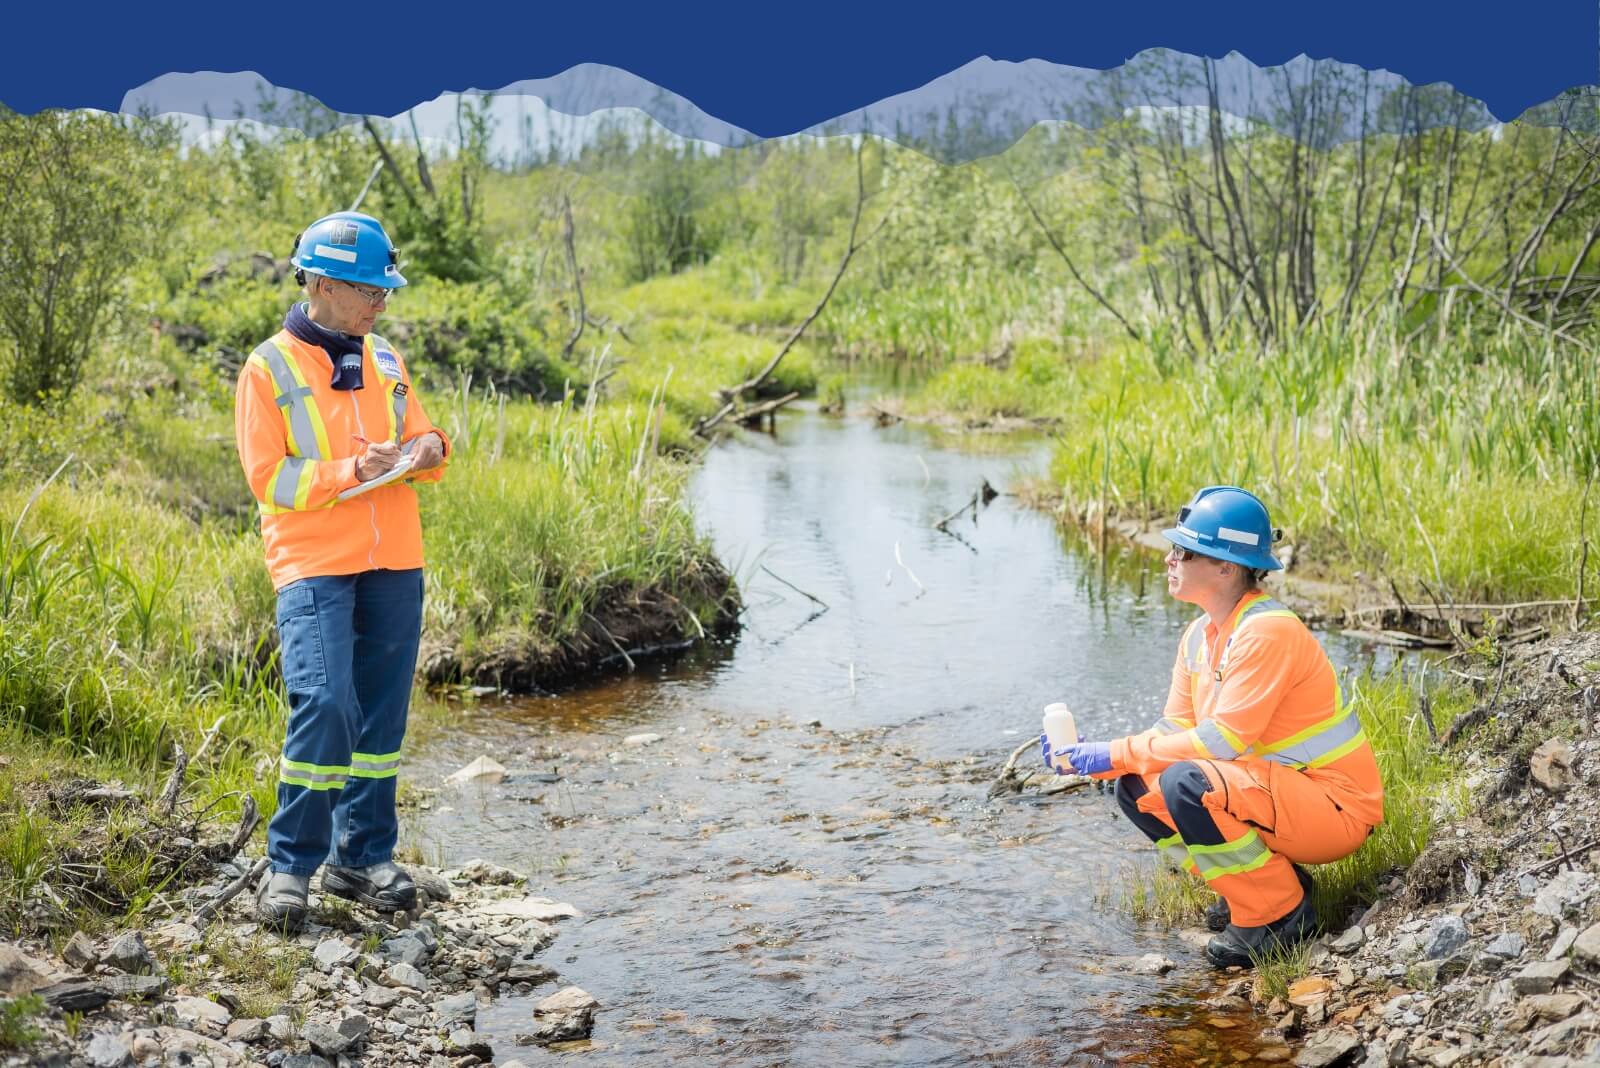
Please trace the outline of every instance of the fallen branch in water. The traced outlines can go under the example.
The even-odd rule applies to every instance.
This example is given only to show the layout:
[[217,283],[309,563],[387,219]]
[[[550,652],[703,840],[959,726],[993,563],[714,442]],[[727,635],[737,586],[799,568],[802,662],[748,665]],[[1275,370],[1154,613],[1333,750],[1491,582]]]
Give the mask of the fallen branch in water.
[[984,506],[1000,495],[985,478],[969,500],[960,507],[934,524],[935,529],[944,530],[949,523],[970,509],[976,522],[979,507]]
[[831,606],[812,594],[804,590],[778,575],[764,564],[760,568],[771,577],[820,606],[827,611]]

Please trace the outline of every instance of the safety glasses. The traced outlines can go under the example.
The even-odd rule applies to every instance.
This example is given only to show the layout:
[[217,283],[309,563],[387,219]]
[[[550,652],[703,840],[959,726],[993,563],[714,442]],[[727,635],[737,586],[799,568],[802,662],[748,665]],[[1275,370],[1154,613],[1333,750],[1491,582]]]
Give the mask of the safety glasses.
[[377,287],[370,287],[335,279],[340,284],[352,290],[371,307],[380,307],[393,298],[394,294],[393,290]]

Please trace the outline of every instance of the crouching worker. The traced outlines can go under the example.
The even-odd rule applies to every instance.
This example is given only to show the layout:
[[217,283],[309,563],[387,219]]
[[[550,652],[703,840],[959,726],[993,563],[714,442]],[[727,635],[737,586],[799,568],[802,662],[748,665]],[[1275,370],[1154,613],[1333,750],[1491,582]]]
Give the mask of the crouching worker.
[[1183,634],[1162,719],[1143,733],[1107,742],[1081,742],[1055,751],[1054,768],[1116,781],[1116,799],[1126,816],[1171,859],[1201,877],[1221,898],[1207,911],[1207,925],[1218,933],[1205,948],[1212,964],[1251,966],[1267,951],[1312,936],[1316,926],[1310,877],[1299,865],[1332,862],[1354,853],[1382,819],[1382,786],[1377,762],[1354,709],[1343,703],[1335,671],[1316,638],[1294,614],[1258,588],[1264,573],[1282,568],[1269,549],[1276,536],[1262,501],[1240,488],[1215,486],[1200,489],[1163,536],[1173,544],[1166,558],[1169,594],[1204,610]]
[[[326,860],[321,889],[387,913],[414,905],[415,884],[391,859],[397,838],[395,790],[422,621],[424,564],[417,496],[406,480],[440,479],[450,443],[426,416],[397,351],[371,329],[393,291],[404,284],[393,245],[376,218],[345,211],[314,222],[297,240],[292,263],[310,301],[291,306],[281,330],[255,349],[240,372],[236,396],[236,440],[244,472],[259,505],[266,562],[274,587],[282,673],[290,710],[279,768],[277,803],[266,837],[270,869],[256,891],[256,917],[270,927],[296,932],[305,921],[310,877]],[[340,496],[409,460],[409,473],[345,498]]]

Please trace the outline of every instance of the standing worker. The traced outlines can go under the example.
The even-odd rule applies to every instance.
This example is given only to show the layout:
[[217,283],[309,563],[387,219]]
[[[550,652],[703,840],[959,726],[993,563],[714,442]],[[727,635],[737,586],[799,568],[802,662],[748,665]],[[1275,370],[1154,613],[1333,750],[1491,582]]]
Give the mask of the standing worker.
[[[294,932],[305,922],[310,876],[325,862],[322,890],[388,913],[412,907],[416,889],[409,875],[391,861],[397,838],[395,790],[422,621],[423,554],[416,492],[403,480],[436,481],[450,452],[449,442],[426,415],[396,350],[370,329],[396,288],[405,285],[394,247],[376,218],[343,211],[317,220],[298,237],[292,257],[296,279],[310,300],[290,307],[281,330],[255,349],[240,372],[236,397],[236,441],[245,475],[259,505],[266,562],[276,593],[282,672],[290,709],[277,786],[278,808],[267,829],[268,871],[256,892],[256,916],[266,926]],[[384,475],[408,459],[408,474],[342,500],[341,494]]]
[[1081,742],[1052,752],[1043,741],[1046,764],[1116,782],[1116,800],[1129,819],[1171,858],[1202,878],[1221,897],[1207,912],[1208,927],[1218,932],[1204,952],[1215,966],[1253,966],[1266,951],[1310,937],[1317,928],[1309,875],[1297,865],[1333,862],[1354,853],[1382,820],[1382,784],[1376,758],[1353,708],[1344,704],[1334,669],[1316,638],[1294,614],[1259,588],[1265,573],[1282,567],[1269,548],[1278,536],[1260,499],[1238,487],[1214,486],[1200,489],[1163,536],[1173,544],[1166,557],[1168,593],[1205,611],[1183,634],[1162,719],[1143,733],[1107,742]]

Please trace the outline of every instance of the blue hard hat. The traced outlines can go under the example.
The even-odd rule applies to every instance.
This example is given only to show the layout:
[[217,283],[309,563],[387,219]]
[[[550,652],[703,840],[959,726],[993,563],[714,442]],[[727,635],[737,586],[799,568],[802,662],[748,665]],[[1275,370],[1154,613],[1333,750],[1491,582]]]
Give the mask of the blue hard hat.
[[1176,526],[1161,532],[1167,540],[1180,547],[1208,557],[1232,562],[1254,570],[1280,570],[1283,565],[1272,555],[1270,545],[1282,535],[1272,527],[1266,507],[1256,496],[1240,488],[1231,486],[1209,486],[1199,490],[1185,507],[1179,511]]
[[378,220],[365,214],[345,210],[317,219],[297,238],[291,260],[297,272],[297,280],[303,285],[303,274],[317,274],[343,281],[392,289],[408,284],[398,269],[398,252]]

